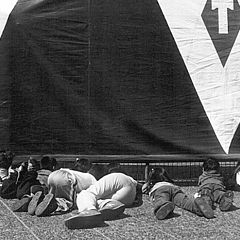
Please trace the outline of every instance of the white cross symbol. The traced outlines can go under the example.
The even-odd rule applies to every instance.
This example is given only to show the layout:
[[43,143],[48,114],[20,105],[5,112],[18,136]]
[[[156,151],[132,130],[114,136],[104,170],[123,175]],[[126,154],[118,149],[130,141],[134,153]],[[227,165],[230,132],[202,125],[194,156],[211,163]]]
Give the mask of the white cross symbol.
[[[228,34],[228,9],[232,10],[234,9],[234,5],[233,0],[212,0],[212,10],[218,9],[218,14],[219,30],[219,34]],[[239,3],[239,0],[238,1]]]

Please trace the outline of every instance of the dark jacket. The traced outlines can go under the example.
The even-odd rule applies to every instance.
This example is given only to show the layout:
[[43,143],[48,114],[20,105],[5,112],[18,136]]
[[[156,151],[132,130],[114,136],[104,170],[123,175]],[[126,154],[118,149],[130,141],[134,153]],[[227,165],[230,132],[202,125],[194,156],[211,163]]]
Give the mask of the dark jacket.
[[30,190],[31,186],[36,185],[41,185],[37,178],[38,175],[36,171],[28,171],[30,172],[26,172],[23,178],[19,184],[18,183],[16,196],[19,200],[20,199],[25,195],[30,195]]
[[204,171],[199,177],[198,185],[200,186],[200,189],[204,187],[209,184],[215,184],[219,185],[224,188],[225,188],[224,184],[224,180],[220,173],[216,171],[212,171],[206,172]]

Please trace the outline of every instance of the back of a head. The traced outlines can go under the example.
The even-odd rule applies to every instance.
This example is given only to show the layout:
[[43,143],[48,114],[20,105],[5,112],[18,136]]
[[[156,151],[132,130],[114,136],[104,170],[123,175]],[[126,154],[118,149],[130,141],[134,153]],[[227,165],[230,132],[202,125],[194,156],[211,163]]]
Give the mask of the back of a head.
[[152,168],[148,176],[148,180],[147,181],[152,185],[153,185],[158,182],[165,182],[174,183],[174,181],[169,177],[168,173],[164,168],[160,167],[155,167],[157,168]]
[[106,169],[105,165],[101,164],[93,164],[91,168],[89,169],[88,173],[89,173],[95,177],[96,179],[97,180],[98,180],[104,176],[106,175]]
[[40,168],[43,169],[49,170],[52,171],[52,162],[50,157],[48,156],[44,156],[40,161]]
[[13,159],[15,155],[15,154],[10,151],[5,151],[5,150],[1,152],[0,159],[0,168],[6,169],[10,169],[9,168],[11,165],[13,161]]
[[106,167],[107,171],[106,169],[107,173],[125,173],[121,167],[120,163],[116,162],[111,162],[113,163],[109,163]]
[[220,165],[218,160],[213,158],[209,158],[204,161],[202,166],[204,171],[206,172],[213,171],[219,171]]
[[79,171],[82,172],[88,172],[90,169],[92,165],[92,164],[89,159],[85,158],[77,158],[74,165],[73,170]]

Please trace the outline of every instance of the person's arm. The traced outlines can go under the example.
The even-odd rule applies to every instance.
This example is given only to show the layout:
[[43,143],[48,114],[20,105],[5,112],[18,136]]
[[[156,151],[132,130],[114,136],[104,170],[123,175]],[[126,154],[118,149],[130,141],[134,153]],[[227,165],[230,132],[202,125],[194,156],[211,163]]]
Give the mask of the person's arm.
[[150,189],[149,183],[147,182],[143,184],[142,189],[142,193],[144,194],[148,194]]

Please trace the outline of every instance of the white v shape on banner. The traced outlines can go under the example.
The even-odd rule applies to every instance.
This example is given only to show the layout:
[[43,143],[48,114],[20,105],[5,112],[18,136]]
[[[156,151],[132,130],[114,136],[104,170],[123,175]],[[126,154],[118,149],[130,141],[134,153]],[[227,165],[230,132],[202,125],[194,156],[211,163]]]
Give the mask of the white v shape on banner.
[[18,0],[1,0],[0,5],[0,39],[2,35],[4,29],[9,16],[12,10],[16,4]]
[[[175,40],[177,45],[205,111],[213,128],[217,138],[225,152],[229,154],[229,148],[234,135],[240,121],[240,46],[239,27],[234,21],[234,27],[237,27],[237,32],[234,33],[228,30],[231,29],[230,11],[236,11],[237,6],[239,11],[239,2],[232,0],[219,1],[215,0],[157,0]],[[206,25],[207,21],[211,21],[211,31],[215,29],[217,33],[211,36]],[[227,47],[225,43],[228,35],[232,35],[232,43],[231,47]],[[222,41],[221,45],[224,49],[217,48],[213,40]],[[208,11],[211,16],[210,20],[206,19],[208,15]],[[227,58],[225,53],[226,47],[228,50]],[[220,57],[225,57],[224,62]],[[214,20],[215,14],[217,18]],[[213,36],[217,36],[215,40]]]

